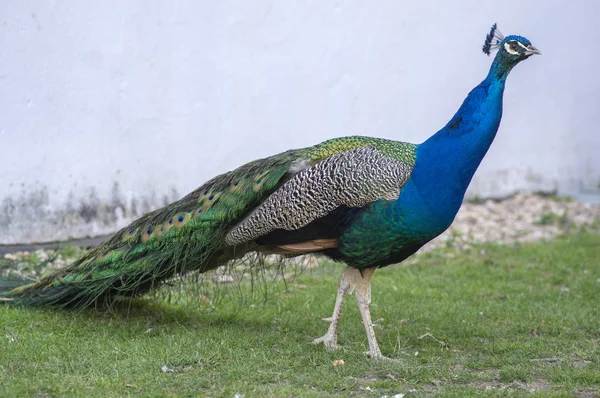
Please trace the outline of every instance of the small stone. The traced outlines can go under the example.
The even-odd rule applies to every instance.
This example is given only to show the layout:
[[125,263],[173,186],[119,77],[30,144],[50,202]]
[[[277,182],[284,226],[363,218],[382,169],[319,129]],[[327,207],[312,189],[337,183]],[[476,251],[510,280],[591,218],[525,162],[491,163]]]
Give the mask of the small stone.
[[232,283],[234,280],[233,276],[226,274],[228,275],[221,275],[217,276],[216,281],[217,283],[224,284]]
[[591,361],[583,360],[578,360],[580,361],[575,361],[571,362],[571,366],[576,368],[580,368],[587,367],[590,363],[591,365]]
[[344,361],[340,359],[341,360],[334,360],[332,363],[333,366],[335,367],[342,366],[344,365]]

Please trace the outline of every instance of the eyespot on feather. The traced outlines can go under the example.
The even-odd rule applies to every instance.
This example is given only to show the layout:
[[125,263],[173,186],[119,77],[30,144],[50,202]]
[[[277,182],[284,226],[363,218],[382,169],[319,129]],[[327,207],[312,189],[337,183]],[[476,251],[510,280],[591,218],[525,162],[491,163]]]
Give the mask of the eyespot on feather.
[[133,239],[137,236],[137,230],[136,228],[132,228],[126,232],[123,236],[122,240],[125,241]]
[[198,197],[198,203],[201,203],[205,201],[212,192],[212,190],[210,186],[209,188],[207,188],[202,191],[200,191],[200,193]]
[[182,213],[173,217],[173,228],[179,229],[181,228],[190,221],[191,217],[192,216],[188,213]]
[[106,250],[104,253],[96,258],[96,261],[101,262],[107,259],[113,252],[112,250]]
[[152,237],[154,232],[155,232],[155,228],[153,227],[147,227],[143,232],[141,236],[141,240],[142,242],[146,242]]
[[260,183],[263,182],[259,180],[264,180],[264,178],[268,173],[268,171],[266,171],[262,173],[255,176],[254,179],[255,183]]
[[237,180],[239,181],[232,182],[229,189],[232,193],[233,192],[240,190],[243,186],[244,185],[242,180]]
[[210,192],[208,196],[206,197],[202,203],[202,207],[206,208],[204,209],[206,210],[212,206],[213,204],[217,202],[221,194],[217,192]]
[[263,184],[264,184],[265,178],[268,173],[269,172],[264,172],[254,177],[253,191],[257,192],[261,189]]

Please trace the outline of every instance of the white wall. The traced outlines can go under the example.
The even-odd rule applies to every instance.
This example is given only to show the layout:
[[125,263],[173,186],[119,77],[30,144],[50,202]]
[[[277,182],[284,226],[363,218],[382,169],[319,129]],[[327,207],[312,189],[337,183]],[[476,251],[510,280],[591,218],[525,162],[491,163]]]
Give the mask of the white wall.
[[340,136],[357,134],[420,142],[447,122],[471,88],[483,79],[492,61],[479,50],[490,25],[497,20],[502,33],[526,35],[544,54],[520,64],[510,76],[505,96],[504,117],[498,137],[472,184],[471,195],[504,195],[519,190],[557,189],[569,193],[595,188],[600,180],[600,95],[597,17],[600,13],[600,2],[593,0],[486,1],[474,0],[449,2],[416,0],[344,1],[142,1],[3,1],[0,9],[0,243],[49,240],[111,232],[136,215],[183,195],[209,178],[252,159]]

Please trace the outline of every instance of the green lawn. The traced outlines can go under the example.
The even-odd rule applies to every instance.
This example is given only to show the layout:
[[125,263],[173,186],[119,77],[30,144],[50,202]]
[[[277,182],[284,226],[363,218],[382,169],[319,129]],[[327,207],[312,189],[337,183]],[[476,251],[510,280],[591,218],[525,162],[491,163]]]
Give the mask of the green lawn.
[[[0,396],[88,396],[233,396],[237,393],[246,397],[281,396],[351,396],[380,397],[384,395],[427,396],[600,396],[600,235],[581,233],[550,242],[513,247],[485,245],[464,253],[446,249],[420,255],[415,263],[378,270],[373,277],[373,319],[383,318],[377,331],[382,352],[400,362],[378,362],[365,357],[366,339],[354,298],[348,296],[340,328],[340,341],[347,349],[330,353],[310,342],[325,332],[328,325],[320,319],[330,315],[342,265],[321,261],[322,267],[300,276],[286,288],[279,284],[266,302],[259,298],[249,303],[241,298],[225,299],[213,306],[178,290],[170,300],[141,298],[108,313],[93,310],[80,312],[0,306]],[[333,360],[344,360],[344,366],[332,366]]]

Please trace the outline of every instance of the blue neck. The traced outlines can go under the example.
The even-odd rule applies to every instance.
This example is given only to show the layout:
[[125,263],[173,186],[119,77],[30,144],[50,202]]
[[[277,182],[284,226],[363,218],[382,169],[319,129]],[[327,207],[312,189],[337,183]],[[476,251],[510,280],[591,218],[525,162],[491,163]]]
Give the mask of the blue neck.
[[417,160],[411,178],[419,194],[431,210],[440,217],[440,221],[451,223],[461,205],[467,188],[475,172],[493,141],[499,127],[502,114],[502,101],[506,78],[513,66],[503,65],[500,58],[496,57],[485,80],[471,91],[457,112],[448,124],[427,140],[417,147]]

